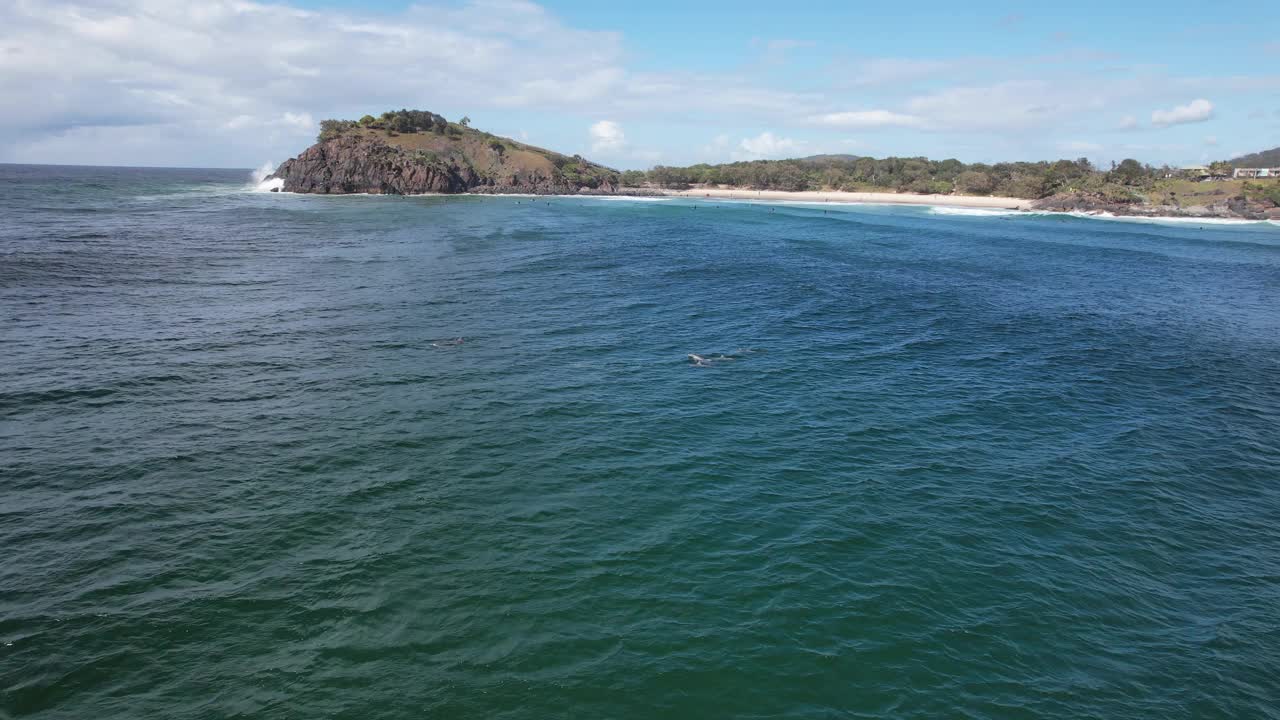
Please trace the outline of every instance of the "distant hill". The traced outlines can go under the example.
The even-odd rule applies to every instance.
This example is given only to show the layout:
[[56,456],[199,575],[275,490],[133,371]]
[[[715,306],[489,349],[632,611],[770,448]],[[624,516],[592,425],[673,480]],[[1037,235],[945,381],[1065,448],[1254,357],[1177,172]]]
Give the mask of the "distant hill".
[[827,162],[845,162],[860,159],[860,156],[849,154],[819,154],[817,155],[808,156],[798,159],[802,162],[812,162],[816,163]]
[[1234,167],[1280,167],[1280,147],[1272,149],[1242,156],[1227,161]]
[[569,156],[471,128],[467,119],[454,123],[428,111],[404,110],[384,112],[380,117],[366,116],[359,121],[325,120],[316,144],[279,166],[272,177],[283,179],[282,191],[333,194],[361,193],[386,194],[457,193],[470,192],[562,194],[585,192],[615,193],[619,182],[619,172],[576,156]]

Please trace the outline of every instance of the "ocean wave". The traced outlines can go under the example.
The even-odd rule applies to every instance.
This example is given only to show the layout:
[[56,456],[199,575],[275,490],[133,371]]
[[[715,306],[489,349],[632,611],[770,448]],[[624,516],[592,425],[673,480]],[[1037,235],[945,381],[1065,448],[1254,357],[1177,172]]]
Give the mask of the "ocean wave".
[[1267,225],[1280,225],[1277,221],[1263,221],[1233,218],[1216,218],[1118,215],[1104,211],[1029,211],[949,207],[938,206],[930,208],[930,214],[958,216],[1003,216],[1020,215],[1032,217],[1064,217],[1137,223],[1179,225],[1208,225],[1238,227],[1253,227]]
[[1166,217],[1123,216],[1107,214],[1108,215],[1088,215],[1084,217],[1132,223],[1174,226],[1187,226],[1192,225],[1202,227],[1208,225],[1219,227],[1250,228],[1265,228],[1277,226],[1274,221],[1227,218]]
[[906,207],[910,204],[902,203],[893,203],[869,201],[849,201],[843,200],[821,201],[782,200],[772,201],[764,200],[766,201],[749,201],[752,202],[761,202],[761,204],[768,204],[787,205],[811,207],[816,208],[820,207],[845,206],[864,206],[887,207],[895,206],[902,207]]
[[283,188],[284,180],[281,178],[268,178],[275,170],[275,164],[267,162],[251,173],[250,189],[256,192],[264,192],[279,191]]
[[667,197],[643,196],[612,196],[568,195],[557,195],[558,198],[591,199],[604,201],[625,202],[668,202],[673,198]]
[[1226,218],[1169,217],[1114,216],[1110,219],[1137,222],[1149,222],[1175,224],[1220,225],[1259,225],[1266,224],[1270,221],[1261,221],[1244,219]]
[[982,208],[977,208],[942,206],[931,206],[929,212],[931,214],[957,216],[971,216],[988,217],[1005,216],[1027,214],[1023,211],[1010,209]]
[[[708,198],[685,196],[673,196],[673,199],[696,200],[707,203],[735,205],[791,206],[815,209],[821,208],[894,207],[912,207],[908,204],[884,202],[866,201],[833,200],[829,201],[793,200],[762,198],[758,199],[748,198]],[[924,207],[918,204],[914,207]]]

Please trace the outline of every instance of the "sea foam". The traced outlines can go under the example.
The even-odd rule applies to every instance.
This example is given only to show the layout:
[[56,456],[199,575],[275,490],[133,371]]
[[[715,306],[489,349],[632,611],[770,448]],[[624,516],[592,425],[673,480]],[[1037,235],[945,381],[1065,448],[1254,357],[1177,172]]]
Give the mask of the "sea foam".
[[1131,222],[1141,222],[1161,224],[1182,225],[1190,224],[1195,225],[1222,225],[1229,226],[1252,225],[1262,225],[1272,222],[1237,218],[1209,218],[1187,217],[1164,217],[1126,216],[1112,216],[1107,219]]
[[266,192],[277,191],[283,188],[284,180],[281,178],[267,178],[275,171],[275,165],[269,162],[264,164],[252,172],[251,177],[251,183],[252,189],[258,192]]
[[986,217],[1005,216],[1025,214],[1024,211],[1008,209],[974,208],[955,207],[945,206],[934,206],[930,208],[930,214],[959,216],[981,216]]
[[1072,211],[1068,212],[1052,211],[1027,211],[936,206],[929,209],[930,214],[954,216],[979,216],[992,217],[1017,215],[1046,217],[1059,216],[1086,219],[1149,224],[1165,224],[1175,226],[1192,225],[1241,226],[1280,225],[1278,221],[1262,221],[1234,218],[1214,218],[1116,215],[1106,211]]
[[593,199],[605,201],[650,203],[659,202],[667,202],[672,199],[667,197],[645,196],[630,196],[624,195],[610,196],[570,195],[556,195],[557,198],[586,199]]

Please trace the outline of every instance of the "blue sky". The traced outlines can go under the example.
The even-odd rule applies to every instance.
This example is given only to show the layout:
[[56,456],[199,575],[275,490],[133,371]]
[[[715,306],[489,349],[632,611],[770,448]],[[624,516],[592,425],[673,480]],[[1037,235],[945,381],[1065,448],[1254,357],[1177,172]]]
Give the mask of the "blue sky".
[[1047,7],[1029,3],[668,2],[623,3],[496,0],[349,3],[319,0],[284,2],[137,0],[14,0],[0,10],[0,161],[250,167],[280,161],[306,147],[324,117],[351,117],[404,105],[471,119],[477,127],[625,168],[832,153],[912,155],[979,161],[1088,157],[1100,163],[1131,157],[1156,164],[1197,163],[1280,145],[1280,3],[1246,1],[1224,6],[1195,2],[1078,2]]

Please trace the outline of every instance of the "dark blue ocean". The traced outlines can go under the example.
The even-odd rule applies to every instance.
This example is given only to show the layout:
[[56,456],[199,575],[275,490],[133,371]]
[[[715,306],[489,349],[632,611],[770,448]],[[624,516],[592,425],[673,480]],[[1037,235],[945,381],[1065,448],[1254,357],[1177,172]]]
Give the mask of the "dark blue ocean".
[[252,192],[247,171],[0,166],[0,718],[491,718],[1280,718],[1280,226],[1108,221],[1057,215],[948,214],[927,208],[506,197],[324,197]]

